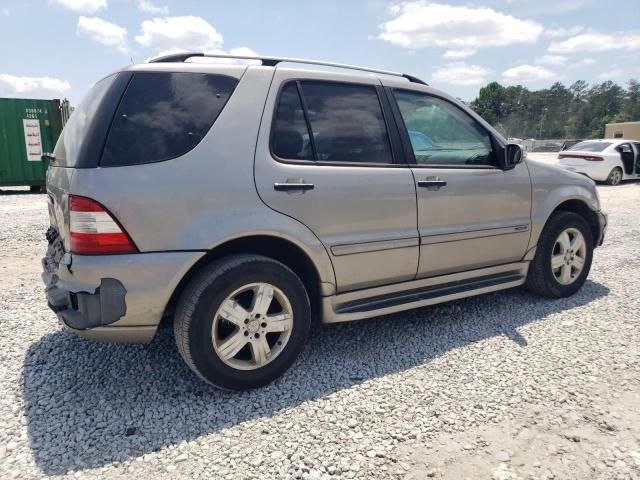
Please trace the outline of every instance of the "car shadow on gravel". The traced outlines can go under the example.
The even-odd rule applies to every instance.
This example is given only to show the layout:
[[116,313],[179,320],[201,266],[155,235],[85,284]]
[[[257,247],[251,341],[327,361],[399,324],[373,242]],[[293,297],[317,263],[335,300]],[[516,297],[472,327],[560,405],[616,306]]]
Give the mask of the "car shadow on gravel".
[[24,361],[22,384],[29,440],[35,462],[44,474],[51,475],[98,467],[136,457],[253,419],[270,417],[280,411],[358,384],[424,364],[449,351],[490,337],[505,336],[524,349],[528,342],[518,331],[519,327],[589,303],[608,294],[608,287],[589,281],[574,297],[558,300],[543,299],[520,290],[496,293],[366,321],[317,327],[299,361],[281,378],[262,389],[241,393],[225,392],[208,387],[185,366],[174,346],[171,331],[165,330],[149,345],[110,345],[91,342],[62,331],[43,337],[29,348]]

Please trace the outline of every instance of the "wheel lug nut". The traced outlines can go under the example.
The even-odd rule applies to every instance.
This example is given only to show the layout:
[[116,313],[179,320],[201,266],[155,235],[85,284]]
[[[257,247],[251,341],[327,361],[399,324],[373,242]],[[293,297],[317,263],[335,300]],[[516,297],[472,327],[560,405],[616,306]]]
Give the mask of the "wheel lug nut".
[[267,326],[267,324],[268,323],[265,322],[261,323],[261,327],[264,328],[268,327]]
[[255,333],[255,337],[256,339],[260,337],[260,334],[259,333]]
[[248,336],[249,334],[249,332],[245,331],[244,334],[244,336]]
[[249,323],[249,319],[247,317],[244,321],[245,324],[248,324]]

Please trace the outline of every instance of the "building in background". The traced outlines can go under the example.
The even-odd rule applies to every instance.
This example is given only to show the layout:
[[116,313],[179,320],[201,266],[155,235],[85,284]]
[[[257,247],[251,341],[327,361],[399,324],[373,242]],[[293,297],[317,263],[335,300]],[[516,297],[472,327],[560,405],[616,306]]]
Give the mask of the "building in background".
[[631,122],[609,123],[605,125],[605,138],[622,138],[627,139],[640,140],[640,121],[635,121]]

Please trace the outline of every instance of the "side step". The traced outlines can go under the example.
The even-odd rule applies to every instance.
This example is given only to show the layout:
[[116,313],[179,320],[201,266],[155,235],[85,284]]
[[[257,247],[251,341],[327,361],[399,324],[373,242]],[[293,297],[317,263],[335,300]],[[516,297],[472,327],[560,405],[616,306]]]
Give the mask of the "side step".
[[357,320],[421,307],[514,287],[524,284],[528,265],[527,261],[502,266],[408,282],[393,285],[346,293],[324,298],[324,323],[330,323]]

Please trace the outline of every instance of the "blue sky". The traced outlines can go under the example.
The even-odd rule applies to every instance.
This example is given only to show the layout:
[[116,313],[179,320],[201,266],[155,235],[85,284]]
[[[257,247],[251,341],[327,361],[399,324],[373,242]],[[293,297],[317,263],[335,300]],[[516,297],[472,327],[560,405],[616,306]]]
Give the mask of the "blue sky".
[[481,86],[492,80],[540,89],[560,80],[567,85],[580,78],[592,83],[610,79],[624,84],[629,78],[640,78],[640,0],[474,0],[470,1],[298,0],[171,1],[167,0],[0,0],[0,96],[48,98],[67,97],[76,103],[94,81],[125,64],[142,62],[163,52],[187,49],[311,58],[403,71],[420,77],[431,84],[465,100],[473,100]]

